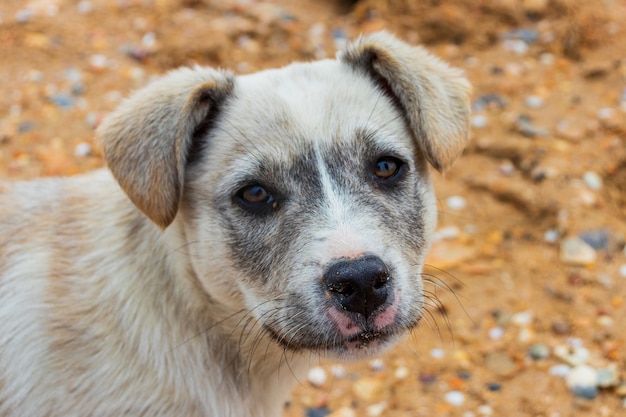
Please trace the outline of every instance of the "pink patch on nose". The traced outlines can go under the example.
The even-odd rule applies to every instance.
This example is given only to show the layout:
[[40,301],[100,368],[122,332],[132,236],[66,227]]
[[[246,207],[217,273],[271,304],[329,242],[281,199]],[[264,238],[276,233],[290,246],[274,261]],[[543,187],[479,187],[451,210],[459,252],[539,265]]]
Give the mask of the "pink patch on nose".
[[347,337],[352,336],[361,332],[362,328],[358,325],[351,319],[332,306],[327,312],[328,315],[339,331],[342,335]]
[[393,324],[396,318],[398,311],[399,299],[398,301],[397,293],[394,298],[394,302],[377,315],[374,320],[374,324],[377,329],[381,329]]

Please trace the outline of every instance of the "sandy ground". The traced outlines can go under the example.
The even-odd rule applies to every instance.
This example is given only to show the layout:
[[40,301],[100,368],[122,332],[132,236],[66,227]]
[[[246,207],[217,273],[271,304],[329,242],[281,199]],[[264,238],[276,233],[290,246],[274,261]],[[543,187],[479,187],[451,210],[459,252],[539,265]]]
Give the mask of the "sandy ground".
[[[433,52],[465,70],[475,86],[472,145],[449,173],[435,176],[440,205],[440,234],[428,263],[430,310],[422,325],[398,348],[371,363],[338,366],[310,357],[315,374],[298,386],[284,412],[284,417],[315,416],[613,416],[626,415],[626,168],[626,0],[585,1],[565,0],[333,1],[103,0],[3,0],[0,6],[0,178],[14,178],[77,174],[104,164],[93,142],[94,128],[125,95],[170,68],[194,63],[231,68],[242,74],[291,62],[333,56],[336,47],[362,33],[385,28],[412,42],[425,44]],[[563,249],[571,245],[576,249],[570,259]],[[580,382],[568,387],[578,374]],[[587,378],[584,369],[594,370]]]

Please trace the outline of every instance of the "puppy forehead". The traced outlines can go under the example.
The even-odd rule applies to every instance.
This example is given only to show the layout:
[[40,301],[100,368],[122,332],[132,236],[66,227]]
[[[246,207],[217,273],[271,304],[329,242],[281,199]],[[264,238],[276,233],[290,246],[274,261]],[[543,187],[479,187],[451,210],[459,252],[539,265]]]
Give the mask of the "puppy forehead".
[[404,119],[399,111],[366,75],[340,62],[333,60],[324,60],[311,63],[296,63],[280,69],[265,71],[238,77],[232,97],[227,106],[220,129],[227,140],[219,141],[222,155],[230,155],[242,164],[242,160],[255,164],[261,160],[269,158],[278,162],[292,160],[296,156],[313,149],[327,154],[326,150],[352,152],[360,138],[366,135],[373,141],[383,144],[391,144],[402,153],[409,153],[413,147]]

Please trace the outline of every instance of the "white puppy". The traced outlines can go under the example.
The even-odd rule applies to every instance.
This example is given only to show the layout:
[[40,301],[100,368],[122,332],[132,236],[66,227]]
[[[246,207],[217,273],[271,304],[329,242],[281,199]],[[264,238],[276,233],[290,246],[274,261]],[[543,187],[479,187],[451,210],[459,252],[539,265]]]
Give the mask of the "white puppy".
[[293,64],[284,68],[237,77],[228,72],[204,68],[175,70],[136,93],[107,118],[98,132],[109,169],[71,178],[0,184],[0,417],[145,416],[278,417],[294,383],[306,370],[311,354],[344,359],[363,358],[383,352],[420,321],[424,305],[421,270],[436,220],[435,202],[427,164],[444,171],[460,154],[468,138],[469,85],[460,71],[451,68],[419,47],[411,47],[386,33],[374,33],[350,45],[333,60]]

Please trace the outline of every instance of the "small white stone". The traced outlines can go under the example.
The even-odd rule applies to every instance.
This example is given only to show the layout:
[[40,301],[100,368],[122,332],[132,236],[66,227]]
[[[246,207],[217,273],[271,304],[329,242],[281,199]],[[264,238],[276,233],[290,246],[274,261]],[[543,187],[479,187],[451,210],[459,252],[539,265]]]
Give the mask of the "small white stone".
[[375,359],[371,361],[369,365],[371,370],[376,371],[382,371],[384,368],[384,364],[382,360],[380,359]]
[[81,142],[75,147],[74,154],[79,157],[84,157],[90,155],[92,150],[90,144],[85,142]]
[[597,259],[597,253],[593,248],[581,239],[577,237],[572,237],[562,240],[560,248],[560,261],[566,264],[581,266],[590,265],[595,263]]
[[344,366],[337,364],[331,366],[330,371],[333,376],[340,379],[345,378],[347,374],[347,372]]
[[602,119],[603,120],[609,119],[613,117],[616,111],[612,108],[603,108],[598,110],[597,114],[598,118]]
[[93,9],[93,5],[90,1],[82,0],[84,1],[80,1],[77,5],[77,11],[81,14],[86,14],[90,13]]
[[620,276],[626,278],[626,264],[620,266],[619,271]]
[[543,106],[544,102],[543,98],[539,96],[532,95],[525,97],[525,105],[530,108],[540,108]]
[[465,400],[465,397],[463,393],[459,391],[450,391],[446,393],[444,397],[446,402],[454,406],[459,406],[463,404]]
[[506,161],[499,166],[499,171],[502,175],[509,176],[513,175],[516,171],[515,167],[510,161]]
[[150,32],[145,34],[142,38],[141,42],[143,47],[150,49],[154,48],[156,44],[156,36],[154,32]]
[[407,367],[401,366],[402,367],[398,367],[394,372],[394,374],[395,378],[400,379],[406,379],[409,375],[409,370]]
[[562,377],[566,377],[570,372],[572,368],[568,365],[564,364],[558,364],[560,365],[556,365],[549,368],[549,374],[555,376]]
[[327,378],[326,372],[323,368],[319,367],[314,367],[309,370],[307,377],[308,380],[313,386],[318,387],[322,386],[326,382]]
[[609,316],[605,315],[598,316],[597,323],[603,327],[612,327],[614,323],[614,319]]
[[495,328],[491,328],[488,332],[489,338],[493,340],[498,340],[502,338],[504,334],[504,330],[500,327],[493,327]]
[[524,311],[524,312],[515,313],[511,318],[511,322],[519,326],[527,326],[531,324],[533,319],[533,315],[532,312],[528,311]]
[[383,414],[386,410],[388,406],[387,401],[384,401],[371,405],[366,408],[366,412],[368,416],[369,417],[377,417],[383,415]]
[[583,174],[583,180],[588,187],[593,190],[596,191],[600,190],[602,188],[603,182],[602,177],[596,173],[592,171],[588,171]]
[[550,229],[544,233],[544,241],[548,243],[556,243],[560,237],[560,233],[555,229]]
[[443,349],[438,348],[434,348],[430,350],[430,356],[436,359],[442,359],[445,355],[445,353]]
[[540,62],[544,65],[549,66],[553,65],[555,61],[555,58],[553,54],[549,53],[542,53],[539,58]]
[[561,359],[570,365],[575,366],[582,365],[586,363],[589,358],[590,354],[588,350],[580,345],[579,347],[564,345],[559,345],[554,348],[554,355]]
[[503,43],[505,50],[513,52],[521,55],[526,53],[528,50],[528,44],[522,40],[516,39],[506,39]]
[[439,229],[434,233],[433,240],[435,241],[448,240],[452,240],[456,239],[460,235],[460,231],[458,227],[454,226],[446,226],[448,227],[443,227]]
[[18,10],[15,16],[17,22],[22,23],[24,23],[30,21],[34,15],[33,11],[32,11],[28,9],[21,9],[23,10]]
[[107,68],[108,64],[108,58],[103,55],[99,54],[95,54],[90,57],[89,61],[91,66],[96,69],[103,69]]
[[598,378],[597,373],[595,369],[587,365],[580,365],[575,367],[570,371],[566,377],[566,383],[568,388],[593,387],[597,386],[598,382]]
[[466,199],[460,196],[451,196],[447,198],[446,203],[448,207],[449,208],[453,210],[461,210],[465,208],[466,206]]
[[476,128],[482,128],[486,127],[488,123],[488,118],[484,115],[478,114],[471,117],[471,125]]
[[493,413],[493,408],[489,405],[482,405],[477,408],[477,411],[480,415],[485,416],[491,416]]

